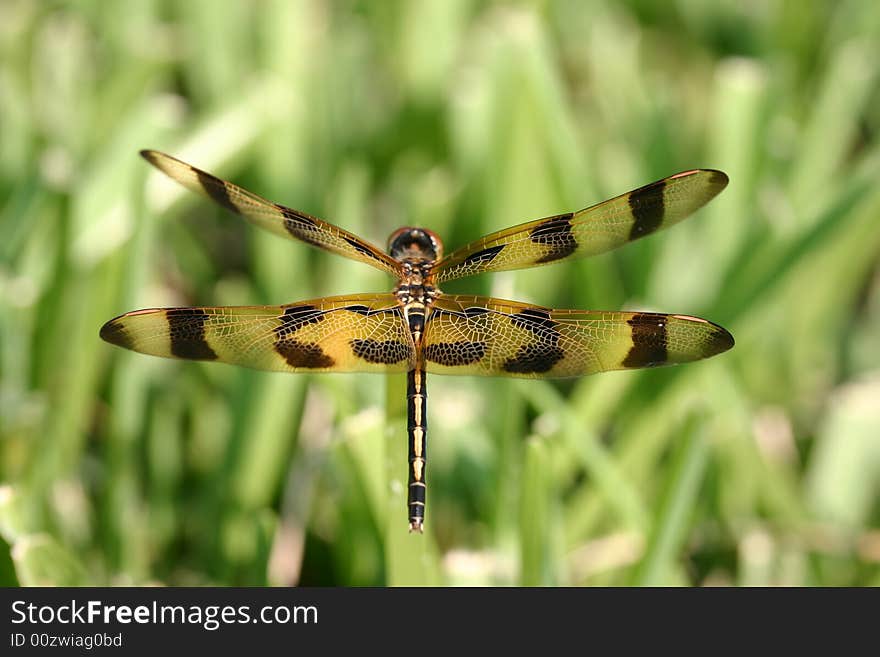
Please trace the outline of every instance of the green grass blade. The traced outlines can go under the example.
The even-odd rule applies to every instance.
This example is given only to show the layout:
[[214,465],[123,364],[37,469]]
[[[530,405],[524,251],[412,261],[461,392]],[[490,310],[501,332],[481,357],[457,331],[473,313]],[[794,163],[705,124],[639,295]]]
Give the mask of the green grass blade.
[[674,457],[669,473],[666,492],[660,499],[654,526],[650,534],[645,555],[633,576],[632,583],[641,586],[669,585],[676,582],[676,566],[680,559],[679,555],[686,541],[688,528],[692,522],[709,456],[709,447],[698,422],[692,418],[681,432],[682,436],[681,443]]

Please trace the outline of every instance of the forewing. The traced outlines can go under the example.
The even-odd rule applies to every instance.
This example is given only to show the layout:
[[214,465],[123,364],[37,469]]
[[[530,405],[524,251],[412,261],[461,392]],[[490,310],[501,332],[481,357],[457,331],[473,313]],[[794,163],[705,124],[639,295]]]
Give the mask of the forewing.
[[677,174],[580,211],[536,220],[491,234],[454,251],[438,263],[433,269],[438,283],[484,272],[508,270],[549,264],[568,258],[582,257],[604,252],[679,222],[703,206],[725,188],[729,180],[723,172],[712,170],[694,170]]
[[244,217],[254,224],[281,236],[298,240],[327,251],[366,263],[396,276],[399,270],[399,264],[389,256],[357,236],[322,220],[304,213],[267,200],[231,183],[158,151],[144,150],[140,154],[155,167],[187,188],[213,200],[225,208]]
[[683,363],[710,357],[730,349],[734,343],[733,337],[725,329],[706,320],[690,316],[649,313],[556,310],[516,302],[484,297],[444,295],[436,301],[426,323],[423,354],[428,372],[442,374],[459,374],[532,378],[560,378],[581,376],[610,370],[631,369]]
[[110,343],[142,353],[165,357],[223,362],[263,370],[294,372],[405,372],[413,360],[412,340],[398,303],[392,294],[364,295],[329,297],[282,306],[258,306],[148,309],[131,312],[107,322],[100,331],[101,337]]

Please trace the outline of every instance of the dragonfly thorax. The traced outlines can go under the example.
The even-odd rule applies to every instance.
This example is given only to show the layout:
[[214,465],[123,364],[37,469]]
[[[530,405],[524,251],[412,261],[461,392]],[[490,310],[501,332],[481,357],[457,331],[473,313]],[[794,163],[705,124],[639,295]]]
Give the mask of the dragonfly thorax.
[[434,232],[427,229],[408,227],[396,230],[390,237],[388,244],[388,252],[390,256],[399,261],[408,261],[418,263],[438,261],[442,256],[442,241]]
[[405,306],[413,304],[424,307],[430,306],[441,291],[432,285],[408,282],[402,282],[394,288],[394,293],[401,305]]

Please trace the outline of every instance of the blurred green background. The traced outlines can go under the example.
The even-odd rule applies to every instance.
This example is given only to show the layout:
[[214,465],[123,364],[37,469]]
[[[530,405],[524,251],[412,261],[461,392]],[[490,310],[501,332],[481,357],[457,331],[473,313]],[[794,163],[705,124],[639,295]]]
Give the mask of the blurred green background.
[[[454,0],[382,2],[2,0],[0,15],[0,584],[211,584],[880,585],[880,4],[868,1],[485,2]],[[407,535],[404,496],[406,449],[402,379],[363,375],[292,376],[152,358],[112,348],[97,337],[102,322],[130,309],[168,305],[278,304],[325,295],[391,289],[383,273],[264,233],[165,179],[136,155],[146,147],[163,150],[272,199],[340,224],[380,245],[400,225],[430,226],[452,248],[491,230],[586,206],[687,168],[712,167],[730,174],[730,187],[694,219],[616,252],[576,263],[457,281],[444,288],[571,308],[656,310],[705,316],[734,332],[735,350],[714,359],[667,370],[611,373],[569,382],[430,377],[427,534]]]

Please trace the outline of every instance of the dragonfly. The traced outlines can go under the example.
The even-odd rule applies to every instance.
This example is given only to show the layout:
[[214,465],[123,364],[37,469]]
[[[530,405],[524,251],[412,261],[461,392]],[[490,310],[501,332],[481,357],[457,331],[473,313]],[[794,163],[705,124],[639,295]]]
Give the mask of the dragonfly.
[[441,238],[428,228],[402,227],[391,234],[386,252],[342,228],[310,215],[273,202],[164,153],[146,149],[140,153],[153,166],[177,182],[267,231],[379,268],[397,280],[391,292],[332,296],[274,306],[152,308],[132,311],[108,321],[99,331],[105,341],[133,351],[162,357],[227,363],[262,370],[303,373],[332,372],[406,373],[407,382],[408,486],[407,505],[410,532],[422,533],[425,519],[427,436],[427,374],[554,378],[576,377],[600,372],[671,365],[704,359],[732,349],[735,340],[727,330],[707,320],[680,314],[557,309],[490,297],[442,293],[440,286],[448,281],[483,273],[541,266],[605,252],[675,224],[701,208],[726,187],[729,178],[720,170],[700,169],[681,172],[587,208],[531,221],[487,235],[444,256]]

